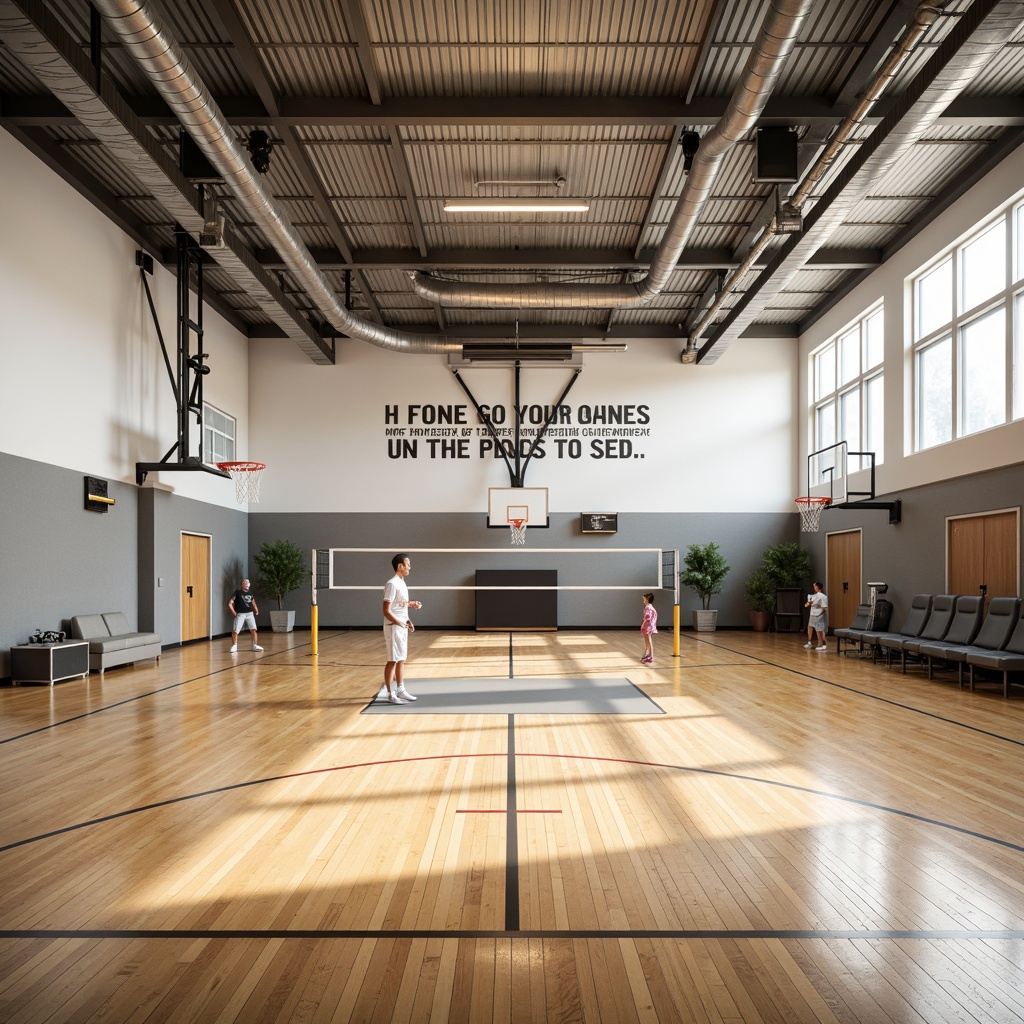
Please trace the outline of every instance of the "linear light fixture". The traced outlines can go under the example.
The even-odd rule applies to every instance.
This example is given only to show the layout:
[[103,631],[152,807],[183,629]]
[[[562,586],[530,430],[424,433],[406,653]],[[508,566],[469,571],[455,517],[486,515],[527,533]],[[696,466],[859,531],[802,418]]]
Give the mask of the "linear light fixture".
[[553,198],[496,198],[466,198],[445,200],[443,208],[447,212],[569,212],[582,213],[590,210],[590,201],[583,199]]

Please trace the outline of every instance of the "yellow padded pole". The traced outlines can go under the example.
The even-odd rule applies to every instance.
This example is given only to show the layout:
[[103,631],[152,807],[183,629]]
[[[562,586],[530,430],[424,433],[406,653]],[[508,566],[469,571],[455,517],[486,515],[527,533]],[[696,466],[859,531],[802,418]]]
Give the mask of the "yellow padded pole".
[[680,606],[677,604],[673,606],[673,655],[677,658],[680,654]]
[[311,653],[314,658],[318,655],[318,606],[314,603],[311,607],[311,633],[312,637],[311,644]]

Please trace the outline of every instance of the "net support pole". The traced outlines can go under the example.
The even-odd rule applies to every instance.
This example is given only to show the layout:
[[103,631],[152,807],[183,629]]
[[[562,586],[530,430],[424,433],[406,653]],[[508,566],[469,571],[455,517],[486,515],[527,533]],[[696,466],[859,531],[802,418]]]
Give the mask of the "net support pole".
[[311,654],[315,659],[318,655],[318,616],[317,593],[317,577],[318,563],[317,550],[313,549],[311,553]]
[[680,608],[678,603],[673,604],[673,657],[680,657]]

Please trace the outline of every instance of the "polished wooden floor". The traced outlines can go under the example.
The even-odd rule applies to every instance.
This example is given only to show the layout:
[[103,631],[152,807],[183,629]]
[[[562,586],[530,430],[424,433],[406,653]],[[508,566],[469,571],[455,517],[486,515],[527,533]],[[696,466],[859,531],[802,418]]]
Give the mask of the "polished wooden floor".
[[480,634],[418,631],[413,638],[406,682],[433,677],[509,677],[510,651],[515,676],[628,677],[664,709],[665,715],[362,715],[380,677],[382,640],[376,632],[322,632],[316,664],[306,634],[260,634],[265,653],[229,656],[225,640],[166,652],[162,659],[55,686],[0,689],[0,1019],[7,1024],[87,1022],[571,1021],[917,1022],[1024,1021],[1024,692],[960,691],[954,677],[932,681],[849,657],[804,651],[798,635],[684,634],[678,659],[661,633],[654,667],[642,667],[638,632]]

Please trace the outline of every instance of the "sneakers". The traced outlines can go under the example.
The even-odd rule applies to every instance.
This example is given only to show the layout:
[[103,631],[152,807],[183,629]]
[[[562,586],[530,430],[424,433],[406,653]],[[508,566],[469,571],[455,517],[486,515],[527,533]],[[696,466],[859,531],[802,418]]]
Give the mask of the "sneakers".
[[828,648],[827,645],[822,645],[824,646],[819,646],[814,649],[818,652],[827,652]]
[[233,654],[237,653],[237,645],[232,645],[229,650],[229,653]]
[[653,657],[649,656],[645,656],[641,658],[641,664],[653,664]]
[[804,649],[810,649],[814,647],[814,645],[812,642],[808,642],[803,645]]
[[410,693],[404,686],[400,686],[397,691],[398,696],[407,702],[414,702],[417,698]]
[[398,695],[398,692],[393,694],[389,694],[387,698],[387,702],[391,704],[405,704],[409,702]]
[[255,652],[259,652],[264,650],[265,649],[261,646],[256,644],[255,643],[251,649]]

